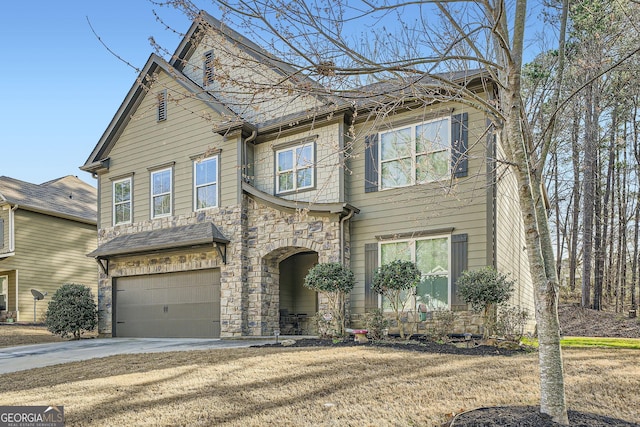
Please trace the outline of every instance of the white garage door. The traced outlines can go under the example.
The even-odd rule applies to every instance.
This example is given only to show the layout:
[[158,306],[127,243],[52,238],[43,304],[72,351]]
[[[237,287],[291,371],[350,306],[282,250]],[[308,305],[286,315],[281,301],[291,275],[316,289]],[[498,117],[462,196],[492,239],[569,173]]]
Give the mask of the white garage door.
[[124,277],[116,278],[113,289],[114,325],[113,335],[119,337],[191,337],[216,338],[220,336],[220,269]]

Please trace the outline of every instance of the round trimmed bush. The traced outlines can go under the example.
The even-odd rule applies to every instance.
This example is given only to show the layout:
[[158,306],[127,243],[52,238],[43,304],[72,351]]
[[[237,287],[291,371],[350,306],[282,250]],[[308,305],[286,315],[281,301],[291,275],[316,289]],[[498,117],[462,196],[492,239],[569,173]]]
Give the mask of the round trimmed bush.
[[64,284],[55,292],[48,306],[45,323],[49,331],[64,338],[71,336],[75,339],[80,339],[82,332],[94,330],[97,325],[97,308],[91,289],[81,284]]

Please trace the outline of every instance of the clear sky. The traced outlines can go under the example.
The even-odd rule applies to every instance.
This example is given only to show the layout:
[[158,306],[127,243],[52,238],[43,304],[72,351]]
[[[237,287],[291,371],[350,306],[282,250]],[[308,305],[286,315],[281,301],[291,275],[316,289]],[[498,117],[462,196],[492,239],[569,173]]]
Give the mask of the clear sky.
[[144,0],[33,0],[29,1],[5,1],[0,6],[0,50],[4,58],[0,79],[0,174],[37,184],[66,175],[75,175],[95,186],[95,181],[89,174],[77,168],[85,162],[139,74],[108,51],[93,33],[87,19],[105,44],[112,50],[135,67],[142,68],[153,50],[149,40],[150,35],[173,53],[181,38],[155,20],[154,9],[178,31],[186,33],[191,21],[179,11],[167,7],[159,8]]
[[[95,186],[95,181],[89,174],[78,169],[85,162],[135,81],[138,72],[108,51],[93,33],[91,27],[111,50],[135,67],[142,68],[153,50],[148,37],[153,36],[159,44],[173,53],[182,37],[158,22],[152,11],[156,11],[174,30],[184,33],[191,26],[189,18],[176,9],[156,6],[147,0],[9,0],[0,4],[0,51],[4,58],[0,79],[0,174],[33,183],[40,183],[67,175],[75,175]],[[196,4],[215,16],[219,15],[208,0],[195,0]]]

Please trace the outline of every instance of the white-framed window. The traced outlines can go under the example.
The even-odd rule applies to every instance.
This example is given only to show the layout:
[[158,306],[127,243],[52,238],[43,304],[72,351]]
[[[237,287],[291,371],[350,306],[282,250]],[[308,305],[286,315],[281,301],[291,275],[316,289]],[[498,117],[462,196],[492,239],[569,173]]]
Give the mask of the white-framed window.
[[127,178],[119,180],[113,182],[113,221],[114,225],[129,223],[131,223],[132,217],[132,178]]
[[8,310],[8,276],[4,275],[6,276],[0,276],[0,310]]
[[194,210],[199,210],[218,206],[218,156],[214,156],[194,161]]
[[213,49],[204,53],[203,58],[203,85],[206,87],[210,85],[214,82],[214,54]]
[[381,171],[380,188],[383,189],[400,187],[441,180],[450,177],[451,160],[450,147],[450,118],[446,117],[401,127],[379,133],[380,155],[380,160],[379,170]]
[[[420,304],[425,304],[428,310],[446,309],[450,307],[451,301],[451,274],[450,270],[451,262],[451,240],[449,235],[423,238],[397,240],[379,243],[379,266],[395,260],[411,261],[415,263],[422,275],[421,281],[414,290],[408,291],[404,296],[407,302],[405,306],[416,308]],[[385,311],[390,310],[387,301],[382,301],[382,306]]]
[[157,93],[157,121],[165,121],[167,118],[167,92],[168,91],[164,90]]
[[299,190],[313,188],[315,184],[315,170],[314,166],[315,160],[315,148],[313,142],[302,144],[281,149],[276,151],[276,193],[282,193],[291,192]]
[[171,215],[172,209],[172,169],[168,168],[151,172],[151,217],[156,218]]

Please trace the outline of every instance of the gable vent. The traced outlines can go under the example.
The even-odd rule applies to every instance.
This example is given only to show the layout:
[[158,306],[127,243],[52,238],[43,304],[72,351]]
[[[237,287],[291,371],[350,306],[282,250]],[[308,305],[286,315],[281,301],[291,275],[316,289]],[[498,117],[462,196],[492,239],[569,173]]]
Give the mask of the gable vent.
[[162,121],[166,120],[167,116],[167,94],[166,90],[163,91],[158,93],[157,96],[158,106],[157,115],[157,119],[158,121]]
[[203,83],[205,87],[211,85],[214,81],[214,62],[213,51],[209,51],[204,54],[203,69],[204,74],[203,75]]

